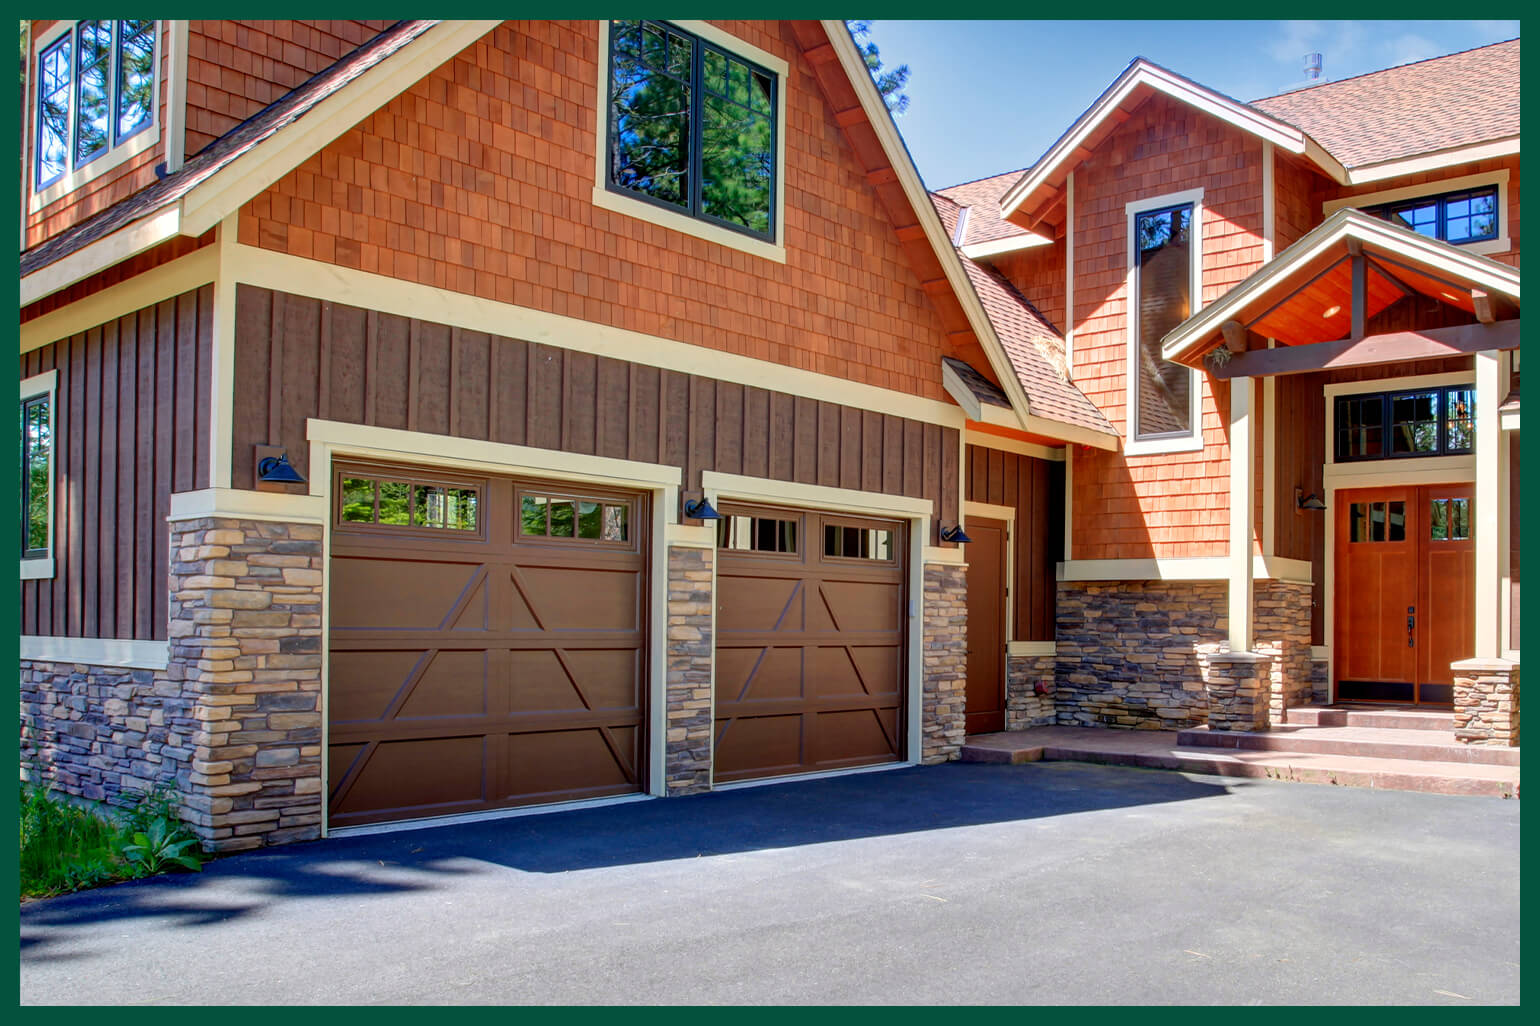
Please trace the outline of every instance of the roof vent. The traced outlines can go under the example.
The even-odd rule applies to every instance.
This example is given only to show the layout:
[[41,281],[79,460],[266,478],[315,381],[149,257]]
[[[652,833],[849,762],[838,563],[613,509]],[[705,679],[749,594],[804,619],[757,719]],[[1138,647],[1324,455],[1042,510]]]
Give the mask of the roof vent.
[[1320,79],[1322,67],[1322,54],[1318,52],[1312,52],[1304,55],[1304,77],[1307,83],[1312,83]]

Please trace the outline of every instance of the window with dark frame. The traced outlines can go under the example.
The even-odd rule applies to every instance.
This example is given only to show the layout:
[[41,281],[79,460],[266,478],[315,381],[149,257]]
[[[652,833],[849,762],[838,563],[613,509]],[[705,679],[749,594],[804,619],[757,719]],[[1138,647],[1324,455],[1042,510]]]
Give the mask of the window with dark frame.
[[1457,245],[1497,239],[1499,234],[1498,188],[1494,185],[1482,188],[1452,192],[1366,207],[1365,212],[1421,234]]
[[1475,391],[1470,385],[1441,387],[1336,397],[1334,408],[1335,460],[1339,462],[1467,454],[1473,452]]
[[154,20],[79,21],[39,55],[37,71],[35,157],[35,181],[39,189],[106,153],[154,123],[157,25]]
[[520,496],[520,533],[527,537],[583,540],[626,543],[629,539],[630,505],[620,500],[566,495],[562,496],[523,492]]
[[1134,224],[1136,266],[1133,303],[1136,314],[1134,437],[1138,439],[1187,435],[1193,431],[1191,404],[1192,372],[1188,367],[1163,359],[1161,338],[1189,317],[1193,306],[1192,239],[1194,205],[1190,203],[1136,214]]
[[777,78],[772,72],[665,22],[613,21],[610,27],[607,187],[747,235],[773,242],[776,233],[775,180]]
[[51,395],[43,394],[21,400],[21,492],[22,526],[21,555],[23,559],[47,557],[51,553],[52,437]]
[[432,483],[355,475],[349,474],[341,479],[338,519],[343,524],[475,532],[479,530],[480,490],[474,486],[448,483]]
[[798,521],[794,519],[782,519],[771,517],[731,515],[722,517],[717,523],[717,542],[719,548],[767,553],[794,554],[798,552]]

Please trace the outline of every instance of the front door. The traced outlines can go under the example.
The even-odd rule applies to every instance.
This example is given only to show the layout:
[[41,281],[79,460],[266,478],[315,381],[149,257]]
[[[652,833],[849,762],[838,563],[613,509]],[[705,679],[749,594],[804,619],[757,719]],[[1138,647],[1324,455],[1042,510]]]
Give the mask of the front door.
[[1005,727],[1005,664],[1004,650],[1007,524],[1000,520],[969,516],[967,520],[968,541],[967,606],[968,645],[966,661],[965,722],[967,734],[1003,731]]
[[1336,492],[1334,630],[1336,696],[1339,700],[1450,705],[1453,689],[1451,662],[1469,656],[1474,644],[1474,604],[1473,485],[1461,484],[1344,490]]

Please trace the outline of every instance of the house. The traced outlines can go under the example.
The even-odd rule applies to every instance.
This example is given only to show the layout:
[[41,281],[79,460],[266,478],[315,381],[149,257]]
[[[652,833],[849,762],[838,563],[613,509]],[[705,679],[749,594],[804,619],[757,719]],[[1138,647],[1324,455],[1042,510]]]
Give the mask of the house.
[[[1517,40],[1242,103],[1166,69],[1137,58],[1030,168],[940,190],[932,198],[1001,337],[1019,330],[1062,355],[1067,379],[1119,432],[1118,449],[1066,446],[1063,557],[1057,568],[1053,669],[1010,657],[1005,680],[969,678],[969,708],[1019,707],[1009,724],[1267,728],[1310,700],[1453,708],[1456,736],[1467,742],[1518,745],[1519,577],[1519,52]],[[969,552],[969,635],[1000,623],[999,601]],[[948,387],[986,403],[991,390],[959,368]]]
[[[1246,105],[1139,61],[1026,172],[927,193],[842,22],[201,22],[33,22],[26,88],[20,315],[24,540],[20,554],[23,775],[90,798],[170,785],[206,848],[232,851],[398,821],[501,814],[511,807],[672,795],[791,775],[956,758],[966,735],[1034,723],[1256,725],[1312,694],[1453,703],[1482,741],[1517,742],[1517,527],[1501,497],[1517,495],[1517,146],[1517,41],[1433,75],[1439,130],[1370,133],[1341,120],[1373,109],[1374,75]],[[1431,560],[1449,587],[1415,603],[1467,633],[1412,635],[1460,675],[1404,681],[1386,669],[1403,642],[1332,591],[1373,578],[1387,610]],[[1435,240],[1363,213],[1387,205],[1421,231],[1431,203]],[[1140,280],[1142,320],[1129,328],[1126,291]],[[1425,510],[1443,527],[1436,552],[1421,541]]]
[[[32,22],[19,294],[26,528],[21,555],[23,774],[92,799],[171,785],[207,848],[230,851],[394,820],[487,813],[527,804],[689,793],[733,781],[955,757],[965,735],[966,601],[960,530],[975,497],[1013,511],[1015,643],[1051,652],[1065,444],[1116,449],[1116,430],[1055,366],[1058,342],[1043,322],[1037,347],[990,321],[842,22],[101,22]],[[963,368],[991,397],[973,417],[948,392],[949,367]],[[1009,485],[964,496],[965,467],[987,459]]]

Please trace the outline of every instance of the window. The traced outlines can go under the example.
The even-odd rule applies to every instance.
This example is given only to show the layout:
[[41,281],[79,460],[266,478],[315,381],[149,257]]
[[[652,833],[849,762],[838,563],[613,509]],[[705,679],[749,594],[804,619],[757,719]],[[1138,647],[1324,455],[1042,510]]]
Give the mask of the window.
[[1463,244],[1495,240],[1499,237],[1498,186],[1494,186],[1404,200],[1365,208],[1366,212],[1429,237],[1455,244]]
[[1430,538],[1434,541],[1461,541],[1470,539],[1470,499],[1465,497],[1431,499],[1430,515]]
[[35,183],[39,189],[90,163],[151,126],[155,120],[156,24],[153,20],[79,21],[39,53],[36,80]]
[[520,500],[520,532],[525,536],[561,539],[582,539],[606,542],[628,542],[629,505],[613,500],[522,493]]
[[429,483],[346,475],[341,478],[339,521],[346,524],[370,524],[387,527],[420,528],[446,531],[477,532],[479,527],[480,490],[474,486],[442,483]]
[[1467,454],[1473,452],[1475,391],[1469,384],[1417,390],[1336,397],[1334,412],[1336,462],[1408,457]]
[[798,524],[797,520],[734,515],[724,517],[717,522],[718,547],[745,551],[792,554],[797,553],[797,532]]
[[19,553],[22,579],[53,577],[54,418],[57,372],[51,372],[23,380],[20,387],[20,516],[21,532]]
[[893,531],[885,529],[872,529],[832,524],[824,524],[824,556],[882,561],[891,561],[893,557]]
[[666,209],[761,240],[774,241],[776,235],[778,79],[774,72],[667,22],[614,21],[609,28],[608,131],[605,180],[608,190],[629,194]]
[[1195,370],[1162,358],[1161,339],[1199,309],[1201,256],[1201,191],[1180,194],[1128,204],[1129,311],[1128,452],[1134,454],[1201,449],[1199,426],[1199,378]]
[[1405,502],[1397,500],[1352,504],[1349,511],[1350,542],[1401,542],[1406,540],[1406,517]]

